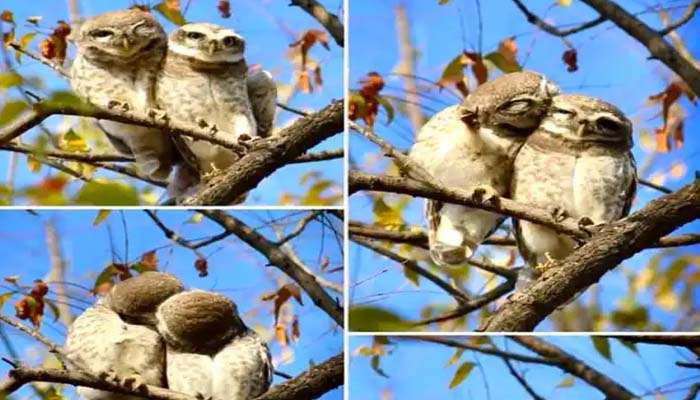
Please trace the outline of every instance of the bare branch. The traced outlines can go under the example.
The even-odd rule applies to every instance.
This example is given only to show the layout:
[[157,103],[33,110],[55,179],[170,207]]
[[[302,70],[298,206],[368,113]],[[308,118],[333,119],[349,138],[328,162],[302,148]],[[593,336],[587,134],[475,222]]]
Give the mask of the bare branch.
[[325,7],[315,0],[290,0],[290,6],[296,6],[301,8],[317,20],[331,35],[339,47],[344,47],[344,27],[337,15],[328,12]]
[[398,73],[402,73],[405,91],[406,108],[406,114],[414,131],[417,132],[424,124],[423,114],[420,107],[420,100],[417,94],[418,90],[414,79],[416,51],[412,43],[408,19],[405,8],[402,4],[397,4],[394,9],[399,49],[399,64],[395,69]]
[[[525,16],[528,22],[536,26],[542,30],[552,35],[562,38],[582,31],[593,27],[605,22],[607,18],[600,16],[597,18],[568,29],[562,30],[549,24],[528,9],[521,0],[512,0],[515,4]],[[571,47],[571,44],[567,41],[564,42]]]
[[565,303],[576,293],[587,288],[600,280],[605,273],[613,269],[623,261],[657,242],[661,236],[670,232],[700,216],[700,179],[699,179],[676,192],[651,201],[638,211],[623,219],[603,225],[588,241],[563,260],[557,261],[549,268],[530,286],[510,297],[490,319],[478,329],[490,331],[530,331],[559,306]]
[[230,232],[234,234],[268,259],[269,263],[278,268],[290,277],[303,289],[316,305],[329,315],[339,326],[343,327],[343,308],[340,302],[332,298],[321,286],[314,275],[298,264],[271,241],[261,235],[240,220],[219,210],[198,210],[203,214]]
[[273,243],[280,246],[295,238],[301,234],[309,223],[316,219],[323,211],[312,211],[301,219],[297,224],[292,232],[291,232],[277,241]]
[[700,392],[700,383],[694,383],[690,388],[687,394],[684,398],[684,400],[695,400]]
[[181,237],[174,231],[167,227],[157,216],[155,211],[148,209],[144,209],[144,211],[151,219],[167,238],[179,245],[188,249],[192,250],[198,258],[203,259],[207,259],[202,253],[198,251],[197,247],[187,240]]
[[509,359],[504,356],[502,359],[506,365],[510,372],[520,384],[528,393],[534,400],[545,400],[544,398],[537,394],[524,377],[517,372]]
[[38,330],[30,328],[25,325],[2,314],[0,314],[0,320],[10,326],[32,337],[38,341],[46,346],[52,354],[53,353],[64,365],[67,359],[63,354],[60,347],[39,333]]
[[293,160],[289,161],[290,164],[301,163],[313,162],[324,161],[341,158],[345,157],[344,156],[344,149],[339,149],[322,151],[311,153],[303,154]]
[[545,358],[553,362],[559,368],[575,376],[593,386],[606,395],[608,400],[631,400],[639,398],[626,388],[567,352],[552,344],[533,336],[516,336],[508,338],[514,341]]
[[61,158],[61,159],[88,162],[133,162],[134,158],[133,157],[116,154],[103,154],[77,153],[55,150],[38,149],[23,145],[17,144],[8,144],[0,146],[0,149],[38,156]]
[[658,35],[664,36],[669,33],[675,30],[689,21],[693,16],[700,5],[700,0],[693,0],[689,5],[681,17],[675,21],[671,22],[664,28],[658,31]]

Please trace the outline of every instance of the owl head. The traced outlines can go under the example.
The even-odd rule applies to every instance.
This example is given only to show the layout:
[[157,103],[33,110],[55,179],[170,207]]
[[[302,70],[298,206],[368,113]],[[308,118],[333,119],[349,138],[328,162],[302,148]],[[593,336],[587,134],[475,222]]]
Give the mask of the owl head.
[[584,95],[570,94],[562,94],[554,97],[547,115],[542,124],[542,129],[552,135],[559,136],[572,141],[581,142],[603,143],[624,145],[629,148],[632,144],[632,123],[616,106],[599,99]]
[[506,74],[481,85],[465,99],[460,108],[462,119],[469,127],[475,130],[482,127],[489,128],[514,136],[527,136],[538,126],[545,114],[553,96],[559,92],[558,87],[546,79],[543,75],[529,71],[523,71]]
[[127,322],[140,324],[155,327],[157,323],[155,313],[159,305],[168,298],[184,290],[182,283],[173,275],[160,272],[145,272],[137,276],[128,279],[113,286],[103,300],[103,304],[117,313]]
[[75,41],[79,51],[89,58],[120,64],[129,64],[142,57],[155,51],[164,51],[167,41],[167,37],[162,27],[149,12],[138,9],[131,9],[105,13],[88,19],[82,24]]
[[230,341],[235,336],[243,332],[247,329],[243,322],[240,318],[235,303],[226,297],[216,293],[199,290],[190,290],[175,295],[166,300],[159,306],[156,314],[158,331],[169,345],[182,351],[202,353],[210,353],[215,352]]
[[215,24],[207,23],[192,23],[181,26],[171,34],[168,43],[168,48],[170,53],[176,54],[201,63],[221,64],[222,63],[236,63],[244,60],[245,42],[244,38],[234,31]]

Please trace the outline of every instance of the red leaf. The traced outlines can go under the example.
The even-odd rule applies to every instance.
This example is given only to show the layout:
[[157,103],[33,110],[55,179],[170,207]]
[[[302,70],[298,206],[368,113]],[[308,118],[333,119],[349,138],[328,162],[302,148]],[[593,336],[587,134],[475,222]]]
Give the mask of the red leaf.
[[198,271],[198,276],[200,277],[204,277],[208,276],[208,263],[206,259],[200,257],[196,260],[194,265],[196,270]]
[[231,15],[230,4],[229,0],[219,0],[217,7],[219,13],[222,18],[229,18]]
[[567,71],[570,72],[574,72],[578,70],[577,59],[577,52],[574,48],[566,50],[563,54],[562,57],[563,62],[567,65]]

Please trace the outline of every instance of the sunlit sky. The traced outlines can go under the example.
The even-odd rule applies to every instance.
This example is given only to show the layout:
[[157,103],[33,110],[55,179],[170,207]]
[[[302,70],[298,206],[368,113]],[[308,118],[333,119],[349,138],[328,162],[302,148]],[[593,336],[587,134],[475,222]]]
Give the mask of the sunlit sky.
[[[112,261],[137,261],[144,252],[156,249],[160,270],[173,273],[189,287],[215,291],[226,295],[236,302],[244,322],[265,337],[270,345],[276,368],[293,376],[308,369],[310,362],[319,363],[343,350],[342,330],[307,297],[303,296],[304,307],[293,302],[291,310],[300,318],[301,339],[290,347],[291,351],[281,349],[273,337],[274,319],[271,302],[262,302],[259,297],[292,280],[276,269],[268,266],[267,260],[234,236],[200,250],[208,258],[209,276],[200,278],[194,267],[195,257],[191,251],[172,244],[142,210],[123,211],[125,230],[120,213],[116,210],[100,225],[92,226],[97,211],[38,211],[36,216],[24,211],[4,210],[0,230],[0,252],[3,256],[0,277],[19,275],[22,284],[31,284],[32,280],[45,277],[50,265],[43,225],[48,221],[55,225],[67,267],[67,281],[91,289],[98,273]],[[330,228],[313,221],[302,234],[291,242],[302,261],[317,273],[323,257],[328,257],[328,271],[342,266],[342,252]],[[273,241],[277,238],[268,221],[274,221],[288,234],[306,213],[298,211],[236,211],[231,213]],[[166,225],[186,239],[207,238],[223,231],[219,226],[205,219],[197,224],[187,223],[193,212],[159,210],[158,215]],[[24,335],[4,326],[14,345],[29,365],[35,365],[43,359],[44,348]],[[84,290],[76,286],[69,286],[73,314],[77,314],[94,299]],[[66,330],[48,314],[41,329],[43,334],[60,344]],[[342,270],[321,275],[332,282],[342,283]],[[13,303],[19,298],[14,297],[0,309],[4,315],[14,315]],[[342,399],[342,388],[327,393],[323,399]],[[5,376],[9,366],[3,362],[0,366],[0,376]],[[0,294],[11,289],[6,282],[0,282]],[[334,217],[328,216],[336,230],[343,228]],[[6,348],[0,344],[0,355],[9,356]],[[282,382],[281,378],[275,377],[275,383]],[[340,296],[331,291],[333,297]]]
[[[511,1],[482,1],[484,53],[495,50],[501,40],[514,35],[519,50],[517,59],[526,68],[543,73],[567,92],[575,92],[599,97],[615,104],[631,117],[635,125],[635,155],[638,165],[645,170],[645,177],[666,172],[665,186],[676,189],[689,182],[700,164],[700,136],[695,134],[700,123],[698,110],[684,98],[680,101],[688,116],[685,125],[685,144],[682,149],[652,156],[640,147],[640,131],[660,127],[659,106],[645,106],[646,98],[663,90],[671,75],[660,62],[648,60],[648,51],[609,22],[568,38],[577,50],[579,71],[568,73],[560,57],[565,48],[560,39],[539,31],[527,22]],[[389,74],[397,67],[399,59],[394,7],[402,2],[406,7],[412,38],[417,52],[416,75],[436,82],[447,63],[464,49],[471,50],[478,48],[478,27],[474,0],[451,0],[447,6],[439,6],[436,1],[415,2],[352,0],[350,17],[349,78],[350,88],[359,88],[358,82],[370,71],[378,71],[386,80],[384,95],[404,97],[403,80]],[[388,307],[406,318],[417,318],[420,307],[429,303],[449,304],[451,299],[437,288],[424,280],[418,290],[406,281],[401,267],[351,243],[351,303]],[[594,18],[597,14],[578,1],[567,8],[552,6],[553,1],[527,2],[531,10],[555,25],[571,26]],[[375,146],[355,133],[350,133],[350,161],[365,171],[381,174],[386,166]],[[410,148],[413,136],[410,122],[399,114],[389,126],[385,126],[386,116],[381,112],[374,130],[401,150]],[[628,282],[620,268],[604,277],[599,287],[603,310],[608,312],[628,289]],[[459,101],[448,92],[429,87],[419,99],[426,115]],[[372,221],[372,198],[361,192],[350,198],[351,220]],[[692,54],[700,54],[700,45],[695,34],[700,27],[700,19],[695,18],[678,30]],[[409,224],[422,225],[422,202],[416,199],[403,214]],[[681,316],[661,312],[656,308],[650,319],[671,327]],[[660,194],[647,188],[639,188],[633,211]],[[644,265],[653,251],[645,251],[623,264],[632,271]],[[647,2],[629,0],[617,2],[633,12],[646,10]],[[670,178],[668,172],[673,161],[685,164],[685,174],[679,178]],[[688,1],[662,1],[665,6],[675,6],[672,16],[681,15]],[[642,19],[653,26],[660,24],[656,13],[648,12],[641,15]],[[699,232],[700,221],[682,227],[677,232]],[[700,245],[693,245],[673,253],[700,254]],[[643,304],[650,304],[650,297],[646,292],[636,299]],[[543,322],[537,329],[546,330],[552,326]],[[693,296],[697,305],[699,293],[696,289]]]
[[[446,364],[456,350],[442,345],[408,340],[400,340],[385,349],[391,353],[381,358],[380,367],[390,378],[382,377],[370,368],[369,358],[354,354],[359,346],[371,346],[371,338],[353,335],[350,339],[350,373],[349,390],[352,399],[378,399],[381,393],[389,392],[391,396],[383,399],[494,399],[526,399],[531,398],[509,372],[506,366],[500,358],[466,350],[459,361],[450,367]],[[638,355],[615,340],[610,340],[612,361],[605,360],[594,348],[589,336],[560,336],[556,337],[541,337],[591,366],[645,400],[658,399],[672,400],[685,398],[688,387],[700,380],[700,373],[696,370],[675,366],[676,361],[692,361],[691,352],[681,348],[638,344]],[[523,375],[539,395],[548,400],[582,399],[591,400],[606,398],[598,390],[577,379],[572,387],[557,387],[567,375],[559,369],[545,365],[530,364],[514,361],[514,368]],[[451,390],[447,387],[460,364],[465,361],[472,362],[477,365],[459,386]],[[535,355],[516,343],[501,337],[492,337],[494,344],[500,349],[520,354]],[[660,389],[664,397],[654,397],[654,389]]]
[[[231,4],[232,16],[228,19],[221,18],[216,8],[216,2],[193,2],[185,15],[187,22],[207,21],[235,29],[246,38],[246,59],[249,65],[259,64],[270,71],[279,84],[288,85],[293,83],[293,68],[286,56],[290,44],[295,41],[300,33],[308,29],[321,29],[319,23],[298,7],[289,7],[287,3],[273,0],[232,0]],[[247,204],[277,204],[283,192],[302,194],[309,187],[299,184],[300,175],[311,170],[321,171],[322,177],[342,184],[343,162],[339,159],[317,163],[297,164],[286,166],[262,182],[247,199]],[[343,64],[342,49],[331,40],[328,51],[319,45],[310,51],[310,57],[319,62],[322,71],[323,85],[321,89],[309,94],[298,92],[287,102],[290,107],[309,111],[318,110],[326,105],[333,99],[341,98],[343,93],[342,68]],[[42,15],[42,32],[46,32],[59,20],[69,20],[66,2],[45,1],[31,2],[19,0],[3,0],[0,7],[14,11],[15,21],[22,21],[18,28],[17,37],[30,30],[22,22],[29,16]],[[67,82],[46,66],[24,57],[19,72],[26,77],[39,77],[45,82],[46,92],[68,89]],[[127,7],[134,2],[128,0],[102,1],[78,1],[82,14],[88,16]],[[16,177],[16,186],[20,188],[30,183],[36,183],[39,177],[56,171],[44,167],[38,176],[27,169],[22,155]],[[316,146],[315,150],[328,150],[340,148],[343,144],[342,135],[337,135]],[[286,126],[299,116],[279,109],[276,126]],[[323,4],[332,12],[341,13],[342,0],[322,0]],[[0,171],[4,180],[10,154],[3,150],[0,154]],[[61,117],[55,116],[45,121],[48,127],[61,126]],[[158,15],[158,19],[168,33],[176,26]],[[36,52],[40,34],[29,47]],[[81,186],[76,182],[69,187],[69,192],[74,192]],[[36,134],[36,129],[24,137],[31,138]],[[17,98],[17,93],[9,92],[10,97]],[[4,94],[0,92],[0,103],[4,101]],[[280,96],[286,89],[280,88]],[[107,176],[116,176],[108,171]]]

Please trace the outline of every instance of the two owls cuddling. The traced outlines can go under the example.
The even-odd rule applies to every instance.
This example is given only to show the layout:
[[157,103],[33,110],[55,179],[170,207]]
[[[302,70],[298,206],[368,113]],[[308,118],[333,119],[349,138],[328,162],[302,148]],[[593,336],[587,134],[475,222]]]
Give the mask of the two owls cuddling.
[[[459,105],[449,107],[433,116],[421,129],[409,156],[445,186],[480,193],[485,200],[496,195],[510,198],[521,203],[549,211],[554,219],[569,217],[578,220],[581,226],[610,222],[628,215],[636,189],[636,169],[632,152],[632,123],[616,106],[599,99],[584,95],[560,93],[559,88],[542,75],[531,71],[522,71],[503,75],[480,86]],[[425,209],[431,258],[439,265],[461,265],[472,256],[479,245],[503,223],[505,216],[479,209],[427,199]],[[513,218],[515,239],[520,253],[528,265],[519,275],[519,288],[526,286],[555,260],[566,258],[578,245],[572,238],[553,229],[524,220]]]
[[[246,326],[240,318],[235,304],[225,296],[200,290],[185,290],[181,282],[171,274],[159,272],[146,272],[114,285],[108,293],[80,315],[70,327],[63,350],[70,367],[133,389],[144,391],[147,385],[163,387],[204,400],[246,400],[255,398],[267,391],[271,383],[273,370],[269,348],[254,331]],[[138,397],[117,394],[79,386],[78,394],[88,400],[126,400]]]
[[[154,118],[162,118],[179,127],[206,127],[213,137],[241,143],[271,134],[275,116],[277,88],[269,73],[265,71],[249,72],[244,56],[245,40],[234,31],[211,23],[191,23],[178,27],[169,37],[150,12],[136,8],[105,13],[88,19],[81,26],[75,37],[77,53],[71,68],[71,89],[88,102],[104,109],[137,110]],[[116,149],[124,154],[133,155],[141,173],[152,179],[163,180],[168,178],[174,166],[178,166],[169,184],[169,194],[176,199],[196,192],[209,173],[229,167],[240,157],[235,151],[208,142],[170,134],[164,130],[109,121],[100,121],[100,125]]]

